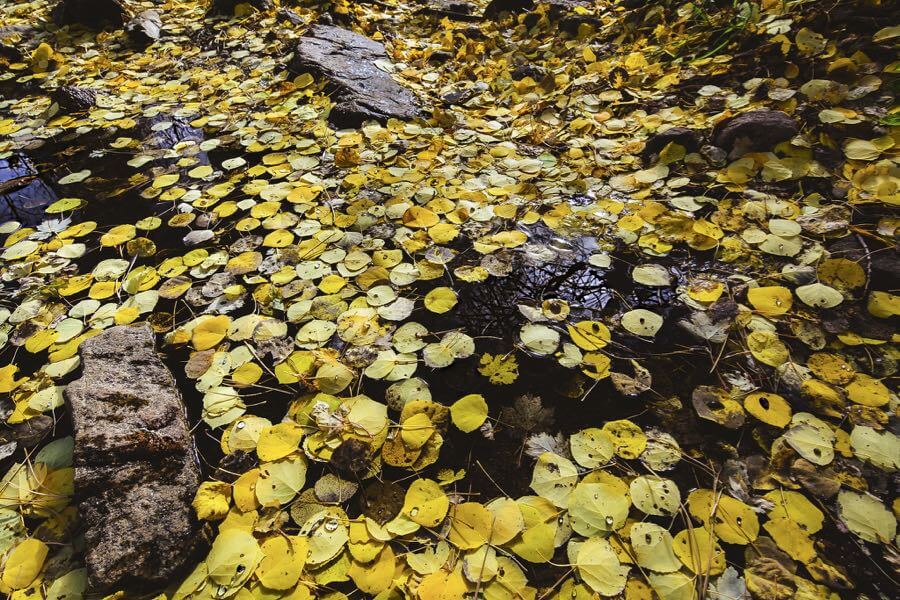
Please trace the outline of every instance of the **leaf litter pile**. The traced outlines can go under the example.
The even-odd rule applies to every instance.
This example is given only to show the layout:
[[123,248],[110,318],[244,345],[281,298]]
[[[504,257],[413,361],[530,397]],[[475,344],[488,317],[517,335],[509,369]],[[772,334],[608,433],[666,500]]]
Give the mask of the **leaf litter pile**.
[[[0,590],[14,598],[81,599],[87,582],[73,492],[72,441],[63,392],[80,368],[79,344],[111,326],[148,321],[183,389],[206,467],[193,506],[212,543],[159,598],[474,598],[785,599],[890,597],[900,575],[896,372],[898,151],[896,4],[873,2],[770,2],[494,2],[482,19],[483,3],[342,2],[237,4],[226,17],[207,16],[204,2],[130,2],[132,12],[153,8],[162,15],[162,38],[146,47],[132,45],[124,31],[50,26],[48,1],[5,2],[0,9],[0,192],[3,198],[0,387],[4,422],[0,492]],[[284,68],[308,25],[323,18],[386,44],[391,60],[376,64],[420,98],[423,117],[341,128],[329,119],[332,92],[324,78]],[[66,88],[90,92],[83,106],[59,99]]]

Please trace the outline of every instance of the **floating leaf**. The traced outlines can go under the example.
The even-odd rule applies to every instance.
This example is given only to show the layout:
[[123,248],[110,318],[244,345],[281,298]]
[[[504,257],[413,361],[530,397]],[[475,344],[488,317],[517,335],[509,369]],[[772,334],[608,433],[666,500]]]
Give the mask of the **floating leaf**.
[[809,306],[817,308],[832,308],[842,303],[844,299],[842,294],[836,289],[820,283],[815,283],[798,287],[795,291],[799,299]]
[[447,312],[453,308],[457,303],[457,295],[451,288],[445,287],[439,287],[432,290],[425,296],[424,303],[426,308],[430,311],[437,314],[442,314]]
[[538,324],[527,324],[520,330],[520,338],[523,344],[534,353],[546,355],[555,351],[559,344],[560,336],[558,332],[546,326]]
[[630,541],[635,554],[636,562],[640,567],[662,573],[669,573],[679,570],[682,566],[676,557],[673,548],[673,538],[667,530],[656,524],[644,522],[634,524],[630,531]]
[[770,317],[779,316],[786,313],[791,309],[793,301],[792,295],[789,289],[782,286],[754,287],[748,290],[748,299],[752,306],[763,315]]
[[897,523],[896,517],[876,498],[869,494],[842,490],[838,496],[837,503],[840,513],[840,517],[849,530],[865,541],[875,543],[890,543],[896,535]]
[[251,576],[262,559],[263,554],[255,538],[249,532],[239,529],[228,529],[220,532],[213,542],[206,560],[208,576],[214,583],[230,588],[238,587]]
[[626,312],[622,317],[621,324],[627,330],[635,335],[651,337],[656,335],[664,322],[662,316],[645,309],[637,309]]
[[595,536],[590,538],[580,546],[575,563],[578,572],[583,581],[592,589],[603,596],[614,596],[624,590],[629,568],[622,566],[611,545],[605,538]]
[[454,425],[462,431],[468,433],[477,429],[483,424],[487,417],[488,413],[488,406],[483,396],[479,394],[469,394],[456,401],[450,408],[451,417]]
[[518,365],[515,355],[511,354],[504,356],[485,353],[480,359],[478,370],[480,374],[488,378],[491,383],[497,385],[507,385],[513,383],[518,377]]
[[37,577],[43,567],[50,548],[43,542],[33,538],[24,540],[14,547],[5,560],[2,576],[2,583],[10,589],[17,590],[28,588]]
[[534,469],[530,487],[542,497],[550,501],[555,505],[561,507],[567,507],[569,495],[575,487],[578,479],[577,469],[568,459],[550,452],[546,452],[539,457]]
[[677,486],[674,481],[654,476],[639,476],[632,480],[629,489],[632,501],[637,508],[646,514],[660,516],[677,514],[681,504],[681,495]]

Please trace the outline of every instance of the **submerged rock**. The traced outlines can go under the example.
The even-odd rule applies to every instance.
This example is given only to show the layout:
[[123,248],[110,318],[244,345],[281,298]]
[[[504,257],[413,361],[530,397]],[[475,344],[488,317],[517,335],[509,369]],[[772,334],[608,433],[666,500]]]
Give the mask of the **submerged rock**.
[[157,356],[153,328],[146,324],[138,326],[118,326],[84,342],[81,347],[83,376],[67,386],[65,394],[73,421],[74,438],[75,494],[86,542],[86,562],[90,588],[95,591],[124,587],[136,588],[167,584],[193,561],[202,543],[191,502],[201,479],[194,444],[174,377]]
[[241,4],[245,4],[259,11],[267,12],[274,8],[274,4],[272,0],[213,0],[209,12],[213,14],[231,16],[235,14],[236,7]]
[[738,150],[749,151],[758,151],[771,150],[776,144],[789,139],[798,133],[799,127],[795,119],[783,112],[763,109],[746,112],[724,121],[717,126],[713,134],[713,144],[728,151]]
[[532,9],[535,5],[535,0],[491,0],[484,11],[484,17],[494,19],[505,13],[510,12],[514,13],[527,11]]
[[376,61],[389,61],[383,45],[364,36],[339,27],[324,25],[313,25],[300,39],[289,67],[296,74],[307,72],[324,77],[329,84],[335,104],[328,119],[337,127],[354,127],[369,119],[384,121],[390,118],[411,119],[421,115],[416,97],[411,91],[398,83],[387,73],[379,68]]
[[669,144],[673,142],[682,146],[689,152],[693,152],[698,149],[700,137],[699,132],[695,130],[683,127],[671,127],[664,131],[656,133],[649,137],[641,154],[645,161],[658,154]]
[[60,0],[54,8],[51,15],[55,23],[60,26],[78,24],[93,28],[97,28],[107,25],[120,27],[126,22],[127,12],[124,3],[120,0]]
[[54,90],[50,95],[51,100],[57,104],[64,113],[87,111],[95,106],[97,97],[96,92],[90,88],[73,86],[63,86]]

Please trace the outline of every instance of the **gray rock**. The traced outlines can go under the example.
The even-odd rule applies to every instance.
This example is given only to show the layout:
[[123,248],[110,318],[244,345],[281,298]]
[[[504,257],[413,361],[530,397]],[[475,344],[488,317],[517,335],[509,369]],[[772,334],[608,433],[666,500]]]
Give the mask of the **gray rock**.
[[726,120],[717,125],[713,133],[713,144],[730,152],[736,149],[746,151],[760,151],[771,150],[776,144],[789,139],[798,133],[800,127],[795,120],[784,112],[761,109],[746,112]]
[[138,14],[126,23],[125,30],[132,41],[137,44],[143,45],[147,45],[152,43],[160,38],[162,34],[162,21],[158,12],[153,9],[145,10]]
[[292,25],[302,25],[306,22],[304,18],[289,8],[281,7],[276,12],[276,19],[282,22],[289,23]]
[[190,503],[201,480],[195,448],[175,379],[156,354],[154,332],[147,323],[136,326],[117,326],[81,344],[82,377],[67,386],[65,394],[73,424],[76,502],[84,531],[89,588],[97,592],[114,588],[144,589],[171,582],[193,559],[204,543]]
[[420,116],[421,112],[414,94],[376,66],[375,62],[389,60],[383,45],[364,36],[339,27],[324,25],[313,25],[300,39],[289,67],[290,71],[297,74],[308,72],[326,78],[335,104],[329,116],[330,123],[338,127],[356,127],[369,118],[383,122],[390,118],[411,119]]

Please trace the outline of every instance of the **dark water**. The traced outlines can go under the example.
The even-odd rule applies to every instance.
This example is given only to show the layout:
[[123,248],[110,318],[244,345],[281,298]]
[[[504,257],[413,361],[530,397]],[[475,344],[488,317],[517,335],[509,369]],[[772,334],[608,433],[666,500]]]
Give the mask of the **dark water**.
[[27,227],[34,227],[44,220],[46,207],[58,199],[54,189],[43,180],[30,160],[24,154],[13,154],[10,158],[0,159],[0,223],[8,221],[17,221]]

